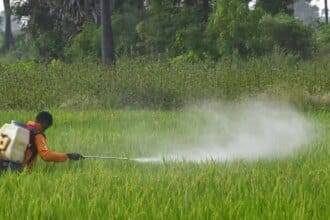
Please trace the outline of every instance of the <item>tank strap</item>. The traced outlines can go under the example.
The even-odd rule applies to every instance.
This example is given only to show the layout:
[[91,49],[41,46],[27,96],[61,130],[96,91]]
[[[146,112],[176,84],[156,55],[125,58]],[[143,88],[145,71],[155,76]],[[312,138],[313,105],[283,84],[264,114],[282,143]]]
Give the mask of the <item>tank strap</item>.
[[31,163],[33,160],[37,155],[37,148],[35,144],[35,139],[36,135],[40,135],[39,134],[45,137],[46,139],[46,137],[43,132],[38,132],[36,128],[34,126],[28,125],[26,127],[30,132],[30,138],[29,145],[28,147],[32,154],[28,161],[27,162],[27,163]]

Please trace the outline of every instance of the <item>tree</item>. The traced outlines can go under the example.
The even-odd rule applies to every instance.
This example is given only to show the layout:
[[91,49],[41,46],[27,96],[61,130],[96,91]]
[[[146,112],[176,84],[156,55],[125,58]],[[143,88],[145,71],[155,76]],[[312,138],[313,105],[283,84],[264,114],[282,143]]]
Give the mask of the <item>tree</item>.
[[325,0],[325,19],[327,24],[329,22],[328,11],[328,4],[327,0]]
[[30,39],[31,44],[38,54],[43,60],[60,59],[64,58],[64,47],[78,34],[82,31],[84,23],[94,23],[100,26],[100,2],[95,0],[46,0],[48,1],[40,0],[20,0],[22,1],[15,0],[14,11],[15,15],[19,20],[25,17],[29,18],[26,25],[23,30]]
[[197,4],[197,0],[184,0],[184,4],[187,6],[196,6]]
[[210,1],[208,0],[203,0],[203,12],[204,20],[207,20],[209,16],[210,8]]
[[230,56],[234,54],[245,56],[253,54],[260,54],[263,50],[262,43],[259,41],[260,37],[260,33],[258,25],[260,19],[264,16],[265,12],[259,8],[251,11],[245,1],[239,0],[223,0],[221,1],[217,1],[213,12],[210,17],[208,24],[207,33],[211,42],[210,51],[213,57]]
[[303,58],[308,58],[312,55],[314,46],[314,39],[313,41],[314,34],[313,27],[305,25],[292,16],[285,14],[280,13],[280,14],[273,16],[267,15],[262,18],[259,22],[260,29],[264,42],[265,42],[264,47],[268,47],[268,51],[272,51],[272,49],[276,46],[280,47],[284,52],[292,53],[299,56]]
[[144,0],[137,0],[137,6],[140,13],[140,16],[143,17],[145,12],[144,4]]
[[275,0],[269,1],[271,0],[257,0],[256,7],[260,7],[266,11],[267,12],[272,14],[273,15],[283,12],[290,15],[293,15],[293,8],[294,0]]
[[101,0],[101,16],[102,36],[102,41],[101,45],[102,51],[102,60],[103,64],[107,65],[111,65],[115,64],[114,47],[113,39],[112,24],[112,18],[111,20],[112,13],[111,8],[112,10],[111,4],[111,0]]
[[30,0],[18,1],[16,0],[14,8],[15,16],[19,18],[25,17],[29,17],[28,24],[25,30],[33,34],[33,36],[35,32],[38,35],[45,32],[56,29],[64,35],[66,39],[70,38],[75,34],[81,31],[81,28],[85,22],[89,22],[97,24],[100,24],[100,6],[99,1],[91,0],[50,0],[46,1],[42,0]]
[[3,0],[4,7],[5,13],[5,29],[4,42],[2,50],[4,51],[4,52],[9,50],[14,43],[14,38],[12,33],[11,24],[11,13],[10,0]]
[[[184,0],[184,6],[189,7],[198,7],[200,10],[203,16],[203,19],[206,20],[207,20],[209,15],[210,9],[210,0]],[[177,1],[174,1],[175,5]]]

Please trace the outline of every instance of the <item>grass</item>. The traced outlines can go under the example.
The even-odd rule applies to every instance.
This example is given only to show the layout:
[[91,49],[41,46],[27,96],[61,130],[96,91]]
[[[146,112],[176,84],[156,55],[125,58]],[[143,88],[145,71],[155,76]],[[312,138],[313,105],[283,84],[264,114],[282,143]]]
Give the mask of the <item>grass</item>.
[[[327,219],[330,215],[329,203],[330,193],[329,147],[330,139],[330,112],[310,112],[307,116],[324,125],[324,133],[320,139],[311,144],[307,150],[287,159],[251,162],[239,161],[224,163],[211,162],[204,164],[197,164],[185,162],[178,163],[144,164],[114,161],[83,161],[60,164],[51,164],[40,161],[32,173],[13,174],[8,173],[1,176],[0,197],[3,201],[0,207],[0,219],[6,219],[156,219],[309,219]],[[181,112],[142,111],[55,111],[56,125],[47,133],[50,145],[54,149],[62,151],[77,151],[83,153],[132,156],[145,156],[154,152],[153,146],[148,145],[163,135],[184,135],[184,129],[175,134],[171,133],[178,123]],[[27,120],[33,116],[35,112],[15,111],[2,111],[0,115],[1,124],[12,119]]]
[[[275,54],[271,56],[259,58],[252,58],[247,61],[240,60],[217,63],[186,63],[174,63],[166,61],[149,60],[145,58],[120,60],[115,68],[105,68],[100,65],[88,61],[71,64],[67,64],[54,60],[47,65],[31,62],[16,62],[12,64],[7,64],[0,62],[0,89],[5,96],[0,96],[1,110],[7,110],[17,109],[32,110],[49,108],[64,109],[88,109],[121,109],[126,108],[143,109],[177,109],[188,104],[197,102],[201,100],[234,100],[249,96],[257,96],[261,94],[288,100],[301,108],[318,107],[330,108],[330,100],[329,96],[330,80],[328,56],[322,60],[297,61],[294,57],[287,57],[282,54]],[[325,96],[317,98],[312,96]]]
[[3,40],[3,34],[0,30],[0,43],[1,47],[3,43],[4,38]]

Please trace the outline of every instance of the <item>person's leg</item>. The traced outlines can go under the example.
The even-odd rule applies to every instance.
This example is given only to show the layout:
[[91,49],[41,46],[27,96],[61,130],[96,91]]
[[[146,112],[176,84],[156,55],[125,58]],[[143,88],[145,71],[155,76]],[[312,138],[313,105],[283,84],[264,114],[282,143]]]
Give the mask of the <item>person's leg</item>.
[[8,170],[16,172],[18,172],[22,171],[22,164],[20,163],[13,162],[9,162],[8,169]]
[[20,172],[22,171],[23,167],[21,163],[18,163],[5,160],[0,160],[0,172],[1,174],[7,171]]
[[8,163],[8,161],[0,160],[0,175],[4,173],[4,172],[8,170],[9,161]]

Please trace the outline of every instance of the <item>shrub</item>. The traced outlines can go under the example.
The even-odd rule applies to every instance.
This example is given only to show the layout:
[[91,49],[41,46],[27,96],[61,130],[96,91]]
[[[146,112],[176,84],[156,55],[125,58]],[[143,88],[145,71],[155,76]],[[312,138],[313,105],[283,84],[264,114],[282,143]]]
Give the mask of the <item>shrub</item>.
[[207,31],[208,35],[211,39],[210,43],[216,43],[217,53],[220,56],[230,56],[234,54],[242,55],[244,56],[252,54],[259,54],[259,48],[263,48],[257,44],[259,43],[258,28],[258,23],[260,19],[265,13],[260,9],[258,9],[251,11],[248,7],[246,3],[239,0],[224,0],[222,1],[217,1],[214,11],[210,18]]
[[38,56],[40,60],[48,61],[52,59],[56,59],[63,58],[63,52],[65,44],[65,43],[62,38],[61,33],[57,32],[49,31],[51,32],[46,32],[42,34],[41,34],[36,38],[32,40],[33,39],[31,39],[33,47],[38,51]]
[[250,10],[246,4],[240,0],[224,0],[222,1],[217,1],[216,6],[209,22],[207,32],[210,39],[209,41],[212,46],[216,43],[217,52],[213,49],[212,53],[221,57],[226,56],[241,55],[239,56],[260,55],[271,53],[277,46],[288,53],[292,53],[304,58],[310,57],[315,47],[315,42],[313,29],[305,25],[296,19],[286,14],[270,15],[265,13],[262,9],[258,7],[254,10]]
[[140,13],[137,7],[134,8],[130,6],[126,6],[124,10],[113,14],[112,18],[112,22],[114,37],[115,47],[115,51],[118,56],[131,56],[143,53],[143,50],[141,47],[136,27],[140,21]]
[[74,37],[71,41],[66,47],[64,52],[66,60],[71,61],[75,60],[76,59],[82,59],[85,57],[95,57],[93,58],[101,57],[101,30],[97,25],[89,23],[86,23],[83,27],[81,32]]
[[284,14],[279,14],[273,17],[269,15],[265,15],[260,22],[262,33],[266,39],[266,44],[269,48],[273,48],[277,46],[287,51],[287,52],[294,53],[304,58],[310,57],[312,55],[314,47],[314,42],[315,42],[312,29],[296,19],[288,15]]
[[187,52],[191,50],[195,52],[202,51],[204,46],[203,42],[204,36],[203,38],[204,28],[203,17],[199,10],[195,7],[183,8],[175,6],[172,1],[157,1],[151,2],[151,6],[148,10],[145,19],[138,24],[136,28],[139,37],[147,54],[155,54],[166,53],[173,57]]
[[330,26],[329,24],[327,25],[321,25],[321,26],[317,32],[317,41],[320,46],[329,45],[330,43]]
[[321,25],[318,30],[316,34],[317,47],[319,51],[318,50],[318,55],[320,55],[316,57],[316,59],[321,57],[321,58],[325,57],[330,54],[330,25]]

